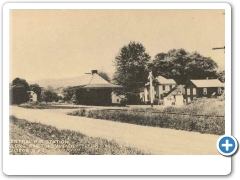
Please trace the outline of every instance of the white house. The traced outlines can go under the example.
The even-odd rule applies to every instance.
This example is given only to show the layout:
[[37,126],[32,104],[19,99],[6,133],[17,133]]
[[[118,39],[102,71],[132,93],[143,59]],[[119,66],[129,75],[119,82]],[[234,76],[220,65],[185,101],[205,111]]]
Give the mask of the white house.
[[169,106],[170,105],[184,105],[184,100],[183,95],[184,89],[182,85],[177,85],[179,86],[175,86],[172,90],[168,92],[163,94],[164,98],[163,101],[163,105]]
[[121,100],[126,98],[125,97],[124,95],[116,95],[113,91],[111,96],[112,100],[112,104],[120,104]]
[[29,101],[32,102],[37,102],[37,94],[33,91],[28,91],[29,95]]
[[[153,91],[154,99],[159,99],[159,101],[163,100],[164,98],[164,93],[166,93],[172,90],[177,84],[173,79],[167,79],[162,76],[159,76],[153,79]],[[145,97],[145,101],[150,101],[150,89],[149,84],[150,83],[146,84]]]

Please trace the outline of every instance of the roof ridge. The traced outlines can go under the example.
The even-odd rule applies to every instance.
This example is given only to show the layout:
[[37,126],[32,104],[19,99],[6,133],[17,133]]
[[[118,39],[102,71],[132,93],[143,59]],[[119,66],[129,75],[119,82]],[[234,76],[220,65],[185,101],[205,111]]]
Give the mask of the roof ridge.
[[195,80],[193,81],[198,80],[220,80],[218,79],[189,79],[191,80]]
[[92,80],[95,75],[95,74],[96,73],[92,74],[92,77],[88,84],[90,84]]

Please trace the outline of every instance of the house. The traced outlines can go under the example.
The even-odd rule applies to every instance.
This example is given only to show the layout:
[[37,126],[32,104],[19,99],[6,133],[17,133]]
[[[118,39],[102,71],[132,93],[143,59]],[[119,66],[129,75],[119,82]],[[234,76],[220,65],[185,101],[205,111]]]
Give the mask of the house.
[[[160,101],[164,99],[164,93],[166,93],[172,90],[177,84],[173,79],[167,79],[162,76],[159,76],[153,79],[153,89],[154,99],[159,99]],[[149,84],[150,83],[146,84],[145,96],[145,100],[147,101],[150,101],[150,89]]]
[[141,102],[147,102],[147,92],[148,94],[147,89],[148,88],[144,87],[139,89],[140,93],[139,91],[139,97]]
[[37,102],[37,94],[33,91],[28,91],[29,97],[29,101],[32,102]]
[[112,99],[112,104],[120,104],[121,100],[125,99],[125,96],[123,95],[116,95],[113,91],[112,93],[112,97],[111,95]]
[[185,88],[185,93],[186,101],[187,103],[191,102],[194,98],[200,98],[204,97],[209,98],[221,96],[223,92],[224,88],[224,84],[217,79],[203,79],[201,80],[190,80],[186,83]]
[[99,105],[103,106],[112,104],[112,90],[118,88],[122,88],[122,86],[112,84],[107,81],[98,75],[97,70],[92,70],[92,73],[89,73],[84,75],[80,77],[77,85],[70,88],[67,90],[75,92],[74,93],[74,100],[77,104],[90,105]]
[[163,94],[163,105],[169,106],[170,105],[184,105],[183,91],[184,91],[183,85],[178,85],[173,88],[168,92]]

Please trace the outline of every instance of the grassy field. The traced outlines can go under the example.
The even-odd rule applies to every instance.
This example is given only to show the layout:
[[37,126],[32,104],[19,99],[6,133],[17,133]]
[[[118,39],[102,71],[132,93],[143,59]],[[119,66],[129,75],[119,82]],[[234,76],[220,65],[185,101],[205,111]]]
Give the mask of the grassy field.
[[225,106],[224,101],[220,101],[216,99],[203,99],[196,101],[189,105],[181,107],[169,107],[162,109],[156,109],[152,108],[144,109],[139,109],[109,110],[87,110],[84,108],[67,114],[69,115],[76,116],[85,116],[91,118],[98,119],[102,119],[115,121],[139,125],[159,127],[164,128],[168,128],[180,130],[193,131],[202,133],[222,135],[225,133],[225,117],[224,119]]
[[78,132],[67,130],[59,130],[55,127],[42,124],[35,122],[30,122],[26,120],[19,119],[13,116],[10,116],[10,154],[28,155],[37,154],[48,154],[61,155],[65,154],[76,155],[131,155],[143,155],[147,153],[132,147],[127,146],[118,143],[113,140],[110,141],[102,138],[92,137],[87,136]]

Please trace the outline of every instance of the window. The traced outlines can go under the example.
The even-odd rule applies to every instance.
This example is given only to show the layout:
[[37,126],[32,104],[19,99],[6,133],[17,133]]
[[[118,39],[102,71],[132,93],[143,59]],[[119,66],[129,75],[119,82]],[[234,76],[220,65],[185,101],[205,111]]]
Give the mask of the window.
[[162,86],[163,91],[165,91],[165,85]]
[[187,91],[187,95],[190,95],[190,88],[188,88]]
[[222,90],[221,87],[218,87],[218,94],[222,94]]
[[166,85],[166,91],[170,91],[169,86],[170,85]]
[[117,99],[117,102],[119,102],[119,99]]
[[196,95],[196,88],[193,88],[193,95]]
[[171,91],[172,88],[172,85],[169,86]]
[[206,95],[207,93],[207,88],[203,88],[203,94]]

